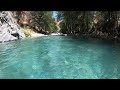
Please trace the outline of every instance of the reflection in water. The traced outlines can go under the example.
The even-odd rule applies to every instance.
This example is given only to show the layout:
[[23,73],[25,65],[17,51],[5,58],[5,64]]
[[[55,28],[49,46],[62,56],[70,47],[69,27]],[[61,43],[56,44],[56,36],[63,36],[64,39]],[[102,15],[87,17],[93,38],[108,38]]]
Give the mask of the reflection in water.
[[74,37],[66,36],[68,37],[60,36],[48,36],[50,37],[30,38],[14,42],[1,43],[0,46],[0,78],[35,78],[33,79],[42,78],[68,78],[66,79],[73,78],[84,78],[82,79],[88,78],[86,79],[91,78],[95,79],[100,78],[98,79],[105,78],[120,78],[120,59],[119,61],[120,55],[120,43],[115,43],[111,41],[100,40],[96,40],[84,39],[78,37]]

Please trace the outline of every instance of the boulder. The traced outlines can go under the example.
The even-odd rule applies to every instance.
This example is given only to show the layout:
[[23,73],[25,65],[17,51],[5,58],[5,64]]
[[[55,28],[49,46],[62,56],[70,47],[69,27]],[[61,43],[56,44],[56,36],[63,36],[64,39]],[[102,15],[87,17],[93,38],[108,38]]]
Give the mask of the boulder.
[[[16,21],[15,23],[15,21],[10,12],[11,11],[3,11],[1,12],[0,13],[0,42],[2,42],[14,40],[21,38],[25,38],[25,36],[23,32],[22,32],[20,27],[17,23]],[[17,34],[19,36],[17,37],[12,35]]]

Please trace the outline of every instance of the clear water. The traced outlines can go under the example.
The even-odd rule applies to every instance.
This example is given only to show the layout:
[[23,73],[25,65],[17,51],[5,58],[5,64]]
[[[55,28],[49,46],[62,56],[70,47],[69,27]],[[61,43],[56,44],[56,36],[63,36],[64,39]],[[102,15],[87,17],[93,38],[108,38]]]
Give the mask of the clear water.
[[47,36],[49,37],[29,38],[12,42],[0,43],[0,78],[3,79],[105,79],[120,78],[120,43],[116,43],[112,41],[94,40],[82,39],[78,37],[60,36]]

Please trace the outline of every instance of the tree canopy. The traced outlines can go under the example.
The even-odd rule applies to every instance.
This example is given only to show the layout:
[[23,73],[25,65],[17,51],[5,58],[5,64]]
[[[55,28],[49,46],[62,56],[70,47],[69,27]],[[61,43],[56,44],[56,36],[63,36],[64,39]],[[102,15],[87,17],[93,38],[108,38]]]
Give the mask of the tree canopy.
[[96,35],[98,34],[102,34],[100,33],[104,34],[107,33],[109,37],[110,35],[119,37],[120,31],[120,25],[119,21],[120,13],[119,11],[59,11],[57,12],[58,14],[58,20],[62,20],[61,25],[60,23],[61,31],[61,32],[69,34],[91,34],[95,33]]
[[13,11],[13,13],[16,18],[18,22],[22,27],[26,26],[30,26],[29,27],[34,29],[36,31],[41,33],[48,34],[56,31],[57,29],[55,22],[55,20],[52,16],[52,13],[54,12],[50,11]]

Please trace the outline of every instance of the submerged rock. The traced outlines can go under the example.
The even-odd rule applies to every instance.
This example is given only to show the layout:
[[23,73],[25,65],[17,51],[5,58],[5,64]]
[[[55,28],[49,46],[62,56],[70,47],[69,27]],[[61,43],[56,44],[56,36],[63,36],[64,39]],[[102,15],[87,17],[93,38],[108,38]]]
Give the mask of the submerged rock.
[[[2,42],[14,40],[18,39],[25,38],[25,36],[23,32],[22,32],[20,27],[17,23],[16,21],[15,23],[15,21],[10,12],[11,11],[1,11],[0,14],[0,42]],[[19,35],[17,37],[13,35],[15,34]]]

